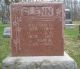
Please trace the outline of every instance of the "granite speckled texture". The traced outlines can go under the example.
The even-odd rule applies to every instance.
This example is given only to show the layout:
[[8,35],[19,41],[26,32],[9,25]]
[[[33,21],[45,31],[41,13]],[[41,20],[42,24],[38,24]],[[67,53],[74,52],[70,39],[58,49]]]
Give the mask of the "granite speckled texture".
[[19,3],[15,4],[12,4],[11,7],[10,11],[11,17],[12,31],[11,41],[12,55],[15,56],[51,56],[56,55],[58,56],[63,55],[64,51],[64,38],[63,33],[64,29],[63,25],[64,27],[64,12],[65,14],[64,9],[64,5],[61,3]]
[[3,69],[77,69],[77,66],[75,61],[70,57],[69,56],[66,52],[64,55],[65,56],[33,56],[29,57],[31,56],[21,57],[7,57],[5,60],[4,58],[3,65]]

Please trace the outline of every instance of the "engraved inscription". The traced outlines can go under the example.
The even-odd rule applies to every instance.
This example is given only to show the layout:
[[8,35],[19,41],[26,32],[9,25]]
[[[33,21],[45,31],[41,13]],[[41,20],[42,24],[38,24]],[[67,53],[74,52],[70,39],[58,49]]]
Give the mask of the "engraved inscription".
[[[47,23],[48,24],[44,23],[40,24],[39,23],[35,24],[36,23],[32,23],[28,24],[28,32],[27,30],[28,33],[27,32],[28,36],[27,36],[29,40],[29,46],[38,46],[38,44],[44,46],[52,46],[53,44],[53,40],[51,39],[54,39],[53,34],[52,30],[53,32],[53,28],[51,24]],[[37,32],[33,34],[32,35],[33,32]],[[29,32],[31,34],[28,34]],[[42,37],[41,38],[41,36],[42,36]],[[35,40],[35,41],[34,42],[34,40]]]
[[54,8],[50,7],[23,7],[22,10],[22,15],[26,16],[30,15],[29,16],[31,15],[38,16],[53,16],[54,14]]

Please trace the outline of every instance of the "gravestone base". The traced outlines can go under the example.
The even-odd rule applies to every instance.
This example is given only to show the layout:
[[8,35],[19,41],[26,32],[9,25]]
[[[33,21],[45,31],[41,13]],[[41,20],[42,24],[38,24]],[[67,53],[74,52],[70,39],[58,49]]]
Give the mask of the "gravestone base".
[[77,69],[77,66],[74,60],[66,53],[64,53],[64,56],[33,56],[19,57],[7,57],[7,58],[3,60],[3,69]]

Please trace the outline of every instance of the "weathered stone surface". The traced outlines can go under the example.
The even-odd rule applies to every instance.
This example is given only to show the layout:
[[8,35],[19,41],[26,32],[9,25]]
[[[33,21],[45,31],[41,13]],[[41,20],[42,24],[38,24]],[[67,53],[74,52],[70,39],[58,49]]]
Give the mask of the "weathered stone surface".
[[12,55],[15,56],[48,56],[59,55],[57,56],[63,55],[64,51],[64,42],[63,33],[64,17],[64,7],[62,3],[28,3],[30,4],[24,3],[26,4],[22,3],[17,3],[19,4],[12,4],[11,7],[11,16],[10,20],[11,18],[12,28],[12,41],[11,45],[12,49]]
[[77,66],[74,60],[65,53],[65,55],[63,56],[41,56],[27,57],[29,56],[25,57],[10,57],[6,58],[3,62],[3,69],[77,69]]
[[10,27],[5,27],[4,29],[3,36],[6,37],[10,37],[11,35],[11,31]]

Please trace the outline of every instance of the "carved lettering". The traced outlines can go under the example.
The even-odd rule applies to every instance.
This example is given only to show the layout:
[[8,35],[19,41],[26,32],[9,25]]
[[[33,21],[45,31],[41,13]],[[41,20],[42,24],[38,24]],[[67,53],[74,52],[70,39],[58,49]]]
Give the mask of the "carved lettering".
[[54,8],[50,7],[23,7],[21,11],[22,11],[22,15],[27,16],[33,16],[31,15],[40,16],[53,16],[54,14]]

